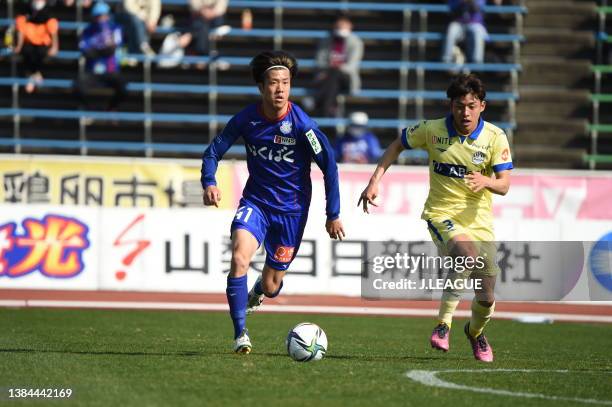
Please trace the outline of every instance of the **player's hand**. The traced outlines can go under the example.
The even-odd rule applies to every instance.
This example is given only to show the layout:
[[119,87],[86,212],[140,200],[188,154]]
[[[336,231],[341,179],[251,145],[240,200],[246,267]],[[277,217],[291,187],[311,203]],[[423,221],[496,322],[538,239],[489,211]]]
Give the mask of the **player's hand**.
[[369,183],[368,185],[361,194],[357,206],[363,205],[363,210],[365,213],[369,213],[368,204],[376,207],[378,206],[374,201],[378,195],[378,183]]
[[335,239],[343,240],[345,236],[345,234],[341,220],[338,218],[334,220],[327,220],[326,223],[326,230],[330,237],[330,238]]
[[467,180],[468,186],[473,192],[479,192],[484,189],[490,186],[491,178],[484,175],[479,172],[471,172],[466,175],[465,178]]
[[219,189],[214,185],[211,185],[206,188],[204,192],[203,199],[204,205],[209,206],[213,206],[218,207],[218,203],[220,202],[221,198],[221,194]]
[[153,22],[148,22],[146,25],[147,31],[150,33],[154,33],[156,30],[156,25],[157,25],[155,21],[151,21]]

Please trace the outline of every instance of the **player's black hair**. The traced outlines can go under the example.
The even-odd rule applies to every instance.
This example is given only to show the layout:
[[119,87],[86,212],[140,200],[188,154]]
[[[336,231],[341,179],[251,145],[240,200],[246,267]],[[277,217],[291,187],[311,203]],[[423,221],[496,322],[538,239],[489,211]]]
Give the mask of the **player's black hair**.
[[486,91],[483,83],[475,74],[460,74],[453,79],[447,90],[447,95],[451,102],[456,98],[460,98],[468,94],[472,94],[482,101],[484,101],[486,96]]
[[251,70],[254,81],[258,84],[264,82],[266,71],[271,67],[276,65],[280,66],[284,66],[289,69],[291,80],[297,75],[298,67],[297,60],[290,54],[284,51],[266,51],[255,56],[250,63]]

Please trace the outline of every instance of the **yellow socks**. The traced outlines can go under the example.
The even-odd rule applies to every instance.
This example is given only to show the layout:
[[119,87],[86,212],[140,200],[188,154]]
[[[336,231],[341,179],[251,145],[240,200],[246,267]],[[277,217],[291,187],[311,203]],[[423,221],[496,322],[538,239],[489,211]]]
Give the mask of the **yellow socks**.
[[471,306],[472,314],[469,327],[469,332],[471,336],[475,338],[479,336],[483,332],[484,328],[491,318],[495,307],[495,303],[493,303],[491,307],[487,307],[483,306],[474,298]]
[[452,324],[453,315],[459,303],[459,295],[446,291],[444,291],[442,296],[439,310],[438,319],[439,323],[444,323],[450,328]]

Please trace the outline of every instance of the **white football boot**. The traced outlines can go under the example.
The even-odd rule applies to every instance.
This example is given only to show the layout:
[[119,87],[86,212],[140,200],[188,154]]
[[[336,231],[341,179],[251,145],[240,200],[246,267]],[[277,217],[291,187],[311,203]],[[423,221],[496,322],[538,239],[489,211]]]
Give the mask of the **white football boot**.
[[235,339],[234,352],[238,354],[247,354],[251,353],[252,345],[249,337],[247,328],[244,328],[240,335]]

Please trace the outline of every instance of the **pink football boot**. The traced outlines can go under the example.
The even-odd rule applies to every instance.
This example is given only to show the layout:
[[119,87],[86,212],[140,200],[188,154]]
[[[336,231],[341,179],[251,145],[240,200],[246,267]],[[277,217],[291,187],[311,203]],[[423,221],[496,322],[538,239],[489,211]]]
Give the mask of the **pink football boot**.
[[464,331],[471,344],[473,352],[475,359],[485,362],[493,362],[494,357],[492,348],[485,337],[484,333],[481,333],[478,337],[474,338],[469,332],[469,321],[465,326]]
[[439,323],[434,329],[432,333],[430,341],[432,348],[444,351],[444,352],[448,352],[449,348],[449,344],[450,328],[444,323]]

